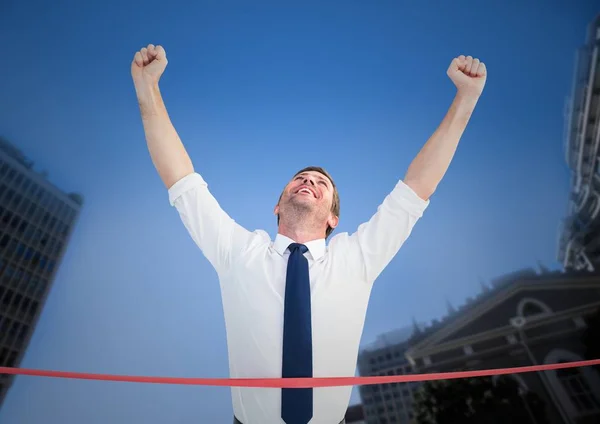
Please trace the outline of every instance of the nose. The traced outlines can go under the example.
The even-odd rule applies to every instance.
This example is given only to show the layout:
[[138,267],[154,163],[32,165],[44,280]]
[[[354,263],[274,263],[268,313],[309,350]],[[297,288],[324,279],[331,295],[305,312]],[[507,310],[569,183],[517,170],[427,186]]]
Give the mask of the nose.
[[307,177],[305,177],[303,181],[305,185],[306,184],[310,184],[309,183],[314,186],[315,184],[313,180]]

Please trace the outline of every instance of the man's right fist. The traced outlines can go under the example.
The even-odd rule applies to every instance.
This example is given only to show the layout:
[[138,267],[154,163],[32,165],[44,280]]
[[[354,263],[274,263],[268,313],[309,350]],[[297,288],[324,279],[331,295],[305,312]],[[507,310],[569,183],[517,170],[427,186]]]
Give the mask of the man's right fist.
[[159,80],[165,69],[168,62],[164,48],[160,45],[156,46],[149,44],[148,46],[143,48],[135,54],[134,59],[131,65],[131,71],[134,81],[139,82],[158,83]]

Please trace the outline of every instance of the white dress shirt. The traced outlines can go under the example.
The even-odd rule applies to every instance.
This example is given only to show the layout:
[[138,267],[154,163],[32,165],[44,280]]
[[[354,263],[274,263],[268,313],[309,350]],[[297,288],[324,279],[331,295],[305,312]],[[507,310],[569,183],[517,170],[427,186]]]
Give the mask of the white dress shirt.
[[[273,240],[263,229],[251,232],[238,225],[220,206],[209,190],[207,184],[199,174],[193,173],[181,179],[169,189],[169,201],[176,208],[189,233],[218,274],[222,296],[227,337],[230,378],[281,378],[284,301],[288,247],[292,240],[280,234]],[[398,251],[429,204],[400,180],[367,223],[361,224],[355,234],[341,233],[331,238],[328,247],[324,239],[307,242],[311,293],[313,357],[313,377],[351,377],[355,375],[358,352],[368,302],[373,282]],[[233,413],[244,424],[281,424],[281,388],[247,388],[231,387]],[[314,413],[310,424],[337,424],[343,419],[349,403],[352,387],[314,388]]]

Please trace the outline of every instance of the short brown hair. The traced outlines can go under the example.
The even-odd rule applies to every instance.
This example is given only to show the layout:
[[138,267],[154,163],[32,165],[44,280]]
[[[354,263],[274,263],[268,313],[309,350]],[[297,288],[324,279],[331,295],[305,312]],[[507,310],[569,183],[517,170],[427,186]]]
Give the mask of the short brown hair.
[[[298,175],[303,173],[312,171],[317,172],[325,176],[329,179],[332,184],[333,188],[333,199],[332,204],[331,211],[335,216],[339,218],[340,214],[340,200],[338,191],[334,181],[330,174],[326,170],[321,167],[313,166],[309,166],[298,171],[292,178],[293,179]],[[333,232],[334,228],[328,226],[326,230],[326,239]],[[277,224],[279,225],[280,218],[278,214],[277,219]],[[278,205],[283,195],[283,191],[278,201]]]

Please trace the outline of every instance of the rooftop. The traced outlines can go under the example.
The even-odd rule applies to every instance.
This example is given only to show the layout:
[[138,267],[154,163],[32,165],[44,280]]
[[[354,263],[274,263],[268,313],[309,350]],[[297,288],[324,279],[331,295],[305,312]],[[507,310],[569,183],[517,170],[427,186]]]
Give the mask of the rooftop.
[[[36,172],[33,168],[35,163],[26,156],[20,149],[4,137],[0,136],[0,151],[14,160],[27,169],[34,173],[40,178],[46,181],[45,182],[64,194],[63,190],[59,189],[47,180],[47,172],[44,171],[40,172]],[[69,193],[66,193],[69,198],[78,205],[82,206],[84,202],[84,197],[78,193],[73,192]]]

